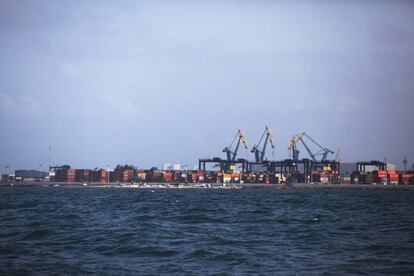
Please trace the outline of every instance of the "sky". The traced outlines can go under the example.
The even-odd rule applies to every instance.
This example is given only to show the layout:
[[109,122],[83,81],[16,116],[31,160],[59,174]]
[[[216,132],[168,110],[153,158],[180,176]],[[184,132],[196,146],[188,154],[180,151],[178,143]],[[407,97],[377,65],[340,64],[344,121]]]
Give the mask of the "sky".
[[[334,151],[339,148],[343,161],[370,160],[385,160],[400,165],[405,155],[410,165],[414,160],[414,1],[131,1],[19,1],[1,0],[0,8],[0,164],[15,169],[28,169],[48,166],[49,145],[52,165],[69,164],[76,168],[112,167],[118,164],[130,164],[144,168],[170,163],[197,165],[199,158],[226,156],[221,150],[229,144],[239,128],[245,132],[250,151],[240,150],[239,157],[254,159],[250,149],[259,139],[266,125],[272,128],[276,146],[274,157],[279,160],[290,157],[287,148],[292,135],[305,131],[318,142]],[[302,146],[301,157],[307,157]]]

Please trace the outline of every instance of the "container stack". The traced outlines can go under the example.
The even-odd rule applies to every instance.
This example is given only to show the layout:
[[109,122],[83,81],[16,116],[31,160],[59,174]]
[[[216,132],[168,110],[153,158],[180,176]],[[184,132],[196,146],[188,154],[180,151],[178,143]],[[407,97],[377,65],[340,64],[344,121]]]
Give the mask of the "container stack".
[[188,177],[188,181],[194,183],[200,182],[204,182],[205,180],[205,175],[204,171],[198,170],[199,171],[195,171],[189,172]]
[[104,183],[108,181],[108,172],[106,170],[100,169],[101,170],[96,170],[90,171],[90,181],[95,182]]
[[394,185],[398,185],[398,173],[394,170],[390,171],[386,171],[388,172],[389,184]]
[[164,171],[163,176],[163,182],[172,182],[173,180],[173,172],[169,171]]
[[341,184],[351,184],[351,176],[347,175],[345,176],[341,176],[340,183]]
[[219,182],[220,180],[220,183],[229,183],[231,182],[232,174],[228,173],[218,173],[217,176]]
[[114,171],[81,169],[71,169],[69,165],[65,165],[57,168],[55,179],[61,182],[97,182],[101,183],[110,182],[134,182],[138,181],[143,182],[168,183],[253,183],[269,184],[290,183],[310,183],[333,184],[362,184],[407,185],[414,184],[414,172],[399,172],[395,170],[393,166],[387,165],[387,171],[380,161],[373,161],[369,162],[353,163],[344,165],[341,169],[330,166],[318,167],[312,167],[312,171],[300,170],[293,171],[289,170],[283,170],[279,172],[272,172],[265,170],[234,171],[230,172],[203,170],[178,170],[179,166],[175,166],[173,171],[170,166],[165,170],[160,170],[153,168],[150,170],[138,169],[130,165],[118,165]]
[[272,184],[279,184],[280,182],[280,178],[278,174],[273,174],[269,175],[269,183]]
[[153,170],[155,171],[149,171],[147,175],[148,177],[148,181],[151,182],[162,182],[163,180],[163,171],[157,171]]
[[76,170],[74,169],[67,168],[64,168],[57,170],[55,176],[55,181],[58,182],[75,182],[76,178]]
[[136,180],[141,181],[146,181],[146,177],[147,173],[145,170],[141,169],[137,170],[136,171]]
[[398,174],[399,180],[399,184],[403,185],[407,185],[414,184],[414,172],[402,172]]
[[77,169],[76,172],[76,178],[75,176],[76,182],[89,182],[91,180],[90,177],[91,170],[87,169]]
[[[182,182],[183,180],[183,175],[182,177],[183,173],[180,171],[174,171],[172,176],[172,180],[175,182]],[[184,175],[185,177],[185,174]]]
[[134,180],[135,174],[135,170],[133,169],[124,169],[122,173],[122,181],[125,182],[129,182]]

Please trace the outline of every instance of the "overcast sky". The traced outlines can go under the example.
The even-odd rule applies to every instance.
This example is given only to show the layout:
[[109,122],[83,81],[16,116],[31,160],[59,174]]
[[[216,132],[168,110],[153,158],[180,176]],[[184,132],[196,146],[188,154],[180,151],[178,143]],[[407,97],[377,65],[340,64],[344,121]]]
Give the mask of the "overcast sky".
[[[46,167],[48,163],[48,146],[52,146],[52,165],[70,164],[74,167],[103,167],[126,163],[145,168],[166,163],[197,164],[198,158],[224,156],[222,149],[230,143],[238,128],[244,129],[250,146],[258,141],[266,125],[272,128],[276,143],[276,159],[287,158],[289,140],[292,134],[304,131],[335,152],[340,147],[342,160],[383,160],[386,155],[390,162],[401,163],[405,154],[411,164],[414,160],[414,2],[410,1],[42,1],[18,1],[0,0],[0,165],[10,164],[13,169]],[[246,157],[246,152],[242,150],[239,157]],[[253,159],[249,151],[247,157]]]

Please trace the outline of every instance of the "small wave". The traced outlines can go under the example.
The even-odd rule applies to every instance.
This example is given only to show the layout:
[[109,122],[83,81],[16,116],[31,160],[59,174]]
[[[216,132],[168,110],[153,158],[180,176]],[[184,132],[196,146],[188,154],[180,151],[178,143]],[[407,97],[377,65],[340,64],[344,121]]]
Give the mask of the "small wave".
[[162,247],[143,247],[143,248],[135,246],[128,245],[126,246],[122,246],[114,248],[107,250],[104,254],[109,256],[126,255],[140,256],[151,257],[170,257],[179,254],[179,252],[175,250],[160,248]]
[[261,208],[263,209],[258,209],[244,212],[244,213],[249,214],[267,214],[272,212],[273,210],[269,208]]
[[13,252],[12,250],[1,245],[0,246],[0,255],[8,255],[13,253]]
[[211,223],[216,221],[214,220],[209,217],[205,215],[199,214],[195,215],[188,215],[178,216],[173,219],[180,223],[190,224],[207,223]]
[[212,252],[201,249],[197,249],[199,250],[195,250],[188,255],[191,257],[205,257],[212,256],[213,254]]
[[80,218],[79,216],[73,213],[69,213],[71,214],[68,214],[63,217],[64,219],[73,220]]
[[[377,254],[385,254],[392,253],[393,249],[392,247],[381,244],[371,244],[364,247],[364,251]],[[395,248],[396,251],[401,251],[401,248]]]
[[111,248],[110,248],[104,252],[104,254],[110,256],[110,255],[115,256],[119,254],[134,254],[139,253],[140,248],[133,246],[119,246],[121,247]]
[[147,247],[140,250],[140,255],[152,256],[159,257],[168,257],[177,255],[179,252],[175,250],[164,249],[159,247]]
[[134,220],[141,221],[148,221],[154,219],[154,217],[149,215],[140,215],[133,217]]
[[223,246],[239,244],[240,243],[236,240],[232,239],[228,239],[220,237],[216,237],[212,242],[216,245]]
[[118,242],[121,243],[125,243],[132,242],[135,238],[135,233],[127,233],[120,235],[118,238]]
[[221,210],[217,208],[217,209],[208,208],[204,207],[200,206],[202,207],[194,207],[188,210],[191,213],[202,213],[207,212],[205,213],[212,212],[216,212]]
[[223,253],[225,254],[220,254],[216,255],[211,259],[213,260],[223,262],[243,262],[243,260],[240,255],[241,254],[227,253]]
[[38,229],[31,231],[26,234],[23,238],[23,240],[36,240],[45,238],[53,234],[53,231],[48,229]]

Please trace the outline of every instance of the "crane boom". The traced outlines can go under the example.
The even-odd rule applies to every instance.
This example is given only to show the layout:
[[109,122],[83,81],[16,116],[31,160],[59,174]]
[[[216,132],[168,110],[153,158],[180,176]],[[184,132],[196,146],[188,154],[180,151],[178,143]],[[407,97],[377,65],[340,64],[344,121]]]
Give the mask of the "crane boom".
[[[246,149],[248,148],[247,141],[247,140],[242,130],[240,129],[238,129],[238,131],[232,141],[231,144],[223,149],[223,152],[225,152],[228,161],[235,161],[241,141]],[[231,148],[233,144],[237,138],[238,138],[236,146],[234,151],[231,150]]]
[[336,154],[335,162],[336,161],[337,162],[341,162],[340,149],[339,147]]
[[[299,154],[299,152],[296,147],[297,142],[300,140],[309,154],[312,160],[316,162],[318,161],[316,157],[318,155],[322,155],[321,161],[323,162],[327,160],[327,157],[329,153],[333,154],[335,153],[331,150],[327,148],[322,146],[312,138],[304,132],[300,134],[293,135],[290,144],[288,148],[290,150],[292,150],[294,160],[298,160]],[[308,145],[305,141],[304,137],[308,138],[308,139],[320,149],[317,153],[313,153]]]
[[297,160],[299,159],[299,155],[300,151],[298,150],[297,149],[296,145],[299,139],[299,136],[297,135],[292,135],[292,137],[290,143],[287,149],[292,151],[292,158],[293,160]]
[[233,153],[232,159],[230,160],[235,161],[237,154],[240,144],[241,139],[238,139],[238,141],[235,149]]
[[306,133],[302,133],[299,137],[300,140],[309,154],[312,160],[316,162],[317,161],[315,156],[310,149],[303,139],[303,136],[306,136],[307,137]]
[[[264,160],[267,145],[269,142],[273,150],[275,147],[272,134],[271,129],[266,126],[266,127],[259,141],[256,145],[254,145],[251,151],[251,152],[255,154],[255,161],[258,163],[263,162]],[[262,141],[265,136],[266,136],[263,146],[261,150],[259,148]]]
[[264,142],[262,150],[260,156],[260,161],[263,161],[264,159],[266,148],[269,138],[269,135],[266,135],[265,142]]
[[321,161],[326,161],[327,157],[327,156],[329,153],[333,154],[335,153],[331,150],[325,147],[323,147],[312,138],[308,135],[305,132],[304,135],[316,145],[320,148],[323,153],[322,156]]

